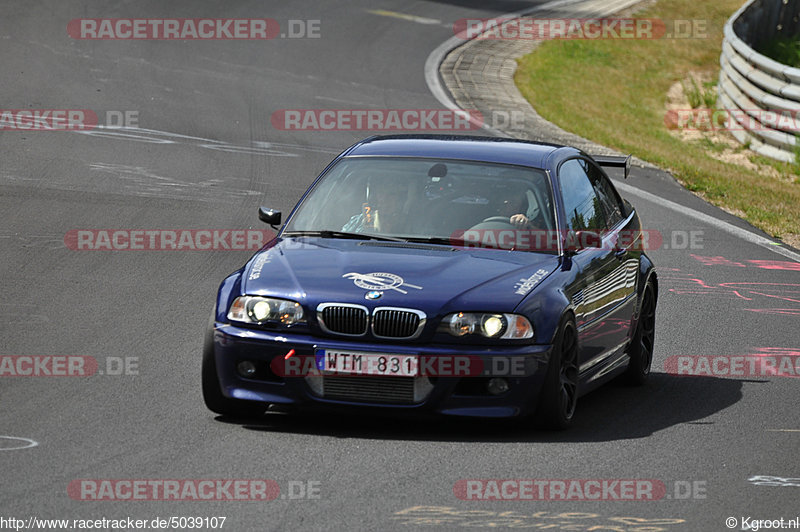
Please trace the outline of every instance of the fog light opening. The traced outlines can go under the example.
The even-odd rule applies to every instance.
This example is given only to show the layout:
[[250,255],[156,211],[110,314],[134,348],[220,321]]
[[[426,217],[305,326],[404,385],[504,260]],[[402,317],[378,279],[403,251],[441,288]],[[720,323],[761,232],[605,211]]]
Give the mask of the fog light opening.
[[239,375],[246,378],[250,378],[254,376],[256,372],[256,366],[250,361],[243,361],[238,363],[237,368]]
[[493,378],[488,381],[487,386],[487,390],[490,394],[495,395],[500,395],[507,392],[509,390],[510,386],[508,382],[505,378]]

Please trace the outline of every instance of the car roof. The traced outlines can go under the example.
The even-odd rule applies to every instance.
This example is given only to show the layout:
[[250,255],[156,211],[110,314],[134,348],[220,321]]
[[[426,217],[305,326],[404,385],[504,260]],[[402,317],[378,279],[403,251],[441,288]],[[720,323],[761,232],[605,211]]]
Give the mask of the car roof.
[[443,158],[519,165],[544,169],[548,157],[557,150],[564,150],[565,154],[576,155],[582,153],[577,149],[555,144],[496,137],[462,136],[450,135],[392,135],[371,137],[355,145],[345,152],[342,156],[386,156]]

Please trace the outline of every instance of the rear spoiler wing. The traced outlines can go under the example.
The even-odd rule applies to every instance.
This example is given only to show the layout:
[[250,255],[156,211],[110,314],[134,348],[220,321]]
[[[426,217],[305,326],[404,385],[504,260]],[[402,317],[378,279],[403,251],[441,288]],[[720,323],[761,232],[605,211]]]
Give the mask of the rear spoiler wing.
[[630,173],[631,161],[631,156],[605,156],[599,155],[591,157],[601,166],[606,167],[616,167],[624,169],[624,178],[627,179]]

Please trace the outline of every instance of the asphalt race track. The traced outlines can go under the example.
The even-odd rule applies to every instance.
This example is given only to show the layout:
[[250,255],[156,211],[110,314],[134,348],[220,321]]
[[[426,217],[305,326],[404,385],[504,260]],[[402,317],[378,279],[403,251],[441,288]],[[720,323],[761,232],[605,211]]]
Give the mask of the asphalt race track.
[[[242,424],[214,416],[202,403],[199,373],[203,333],[219,282],[253,253],[247,250],[79,250],[71,236],[78,230],[267,230],[255,214],[261,204],[287,212],[328,161],[370,131],[283,131],[271,124],[273,113],[285,109],[442,109],[425,82],[424,65],[430,52],[453,35],[453,23],[460,18],[485,18],[530,8],[536,3],[514,0],[374,1],[63,1],[4,2],[0,34],[2,109],[88,109],[105,125],[128,112],[127,128],[99,127],[87,132],[1,131],[0,191],[1,355],[7,360],[24,356],[98,363],[92,376],[0,376],[0,528],[27,526],[32,518],[77,520],[114,519],[226,518],[222,530],[407,530],[522,528],[534,530],[677,531],[727,530],[727,520],[793,518],[800,514],[799,365],[774,374],[757,364],[763,356],[784,363],[800,360],[800,255],[753,239],[760,232],[685,191],[663,172],[636,168],[620,190],[637,207],[645,227],[661,236],[662,244],[650,252],[660,275],[654,374],[644,389],[610,385],[580,400],[574,428],[562,433],[541,432],[518,424],[465,421],[423,422],[269,414],[262,422]],[[267,40],[83,40],[70,37],[66,25],[75,18],[177,18],[274,18],[285,36]],[[466,479],[605,480],[644,479],[657,488],[655,500],[629,500],[613,489],[594,500],[461,500],[453,489]],[[98,501],[80,480],[136,480],[269,479],[274,500],[148,500],[147,496]],[[758,371],[724,377],[719,361],[737,358]],[[682,363],[701,371],[703,362],[718,369],[699,376],[676,375]]]

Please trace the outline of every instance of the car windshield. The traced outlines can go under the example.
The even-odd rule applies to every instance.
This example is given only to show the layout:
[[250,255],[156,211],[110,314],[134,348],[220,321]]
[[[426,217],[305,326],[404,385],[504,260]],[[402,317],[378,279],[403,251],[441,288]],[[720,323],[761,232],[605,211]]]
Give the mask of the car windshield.
[[[552,197],[548,179],[545,171],[520,166],[457,160],[423,158],[354,157],[342,159],[327,172],[303,201],[284,229],[284,236],[304,234],[320,234],[333,237],[397,239],[419,242],[446,243],[458,244],[464,240],[479,242],[484,247],[499,247],[509,249],[526,249],[518,245],[492,245],[502,236],[501,232],[518,234],[523,231],[552,234],[555,228]],[[543,246],[534,246],[539,252]]]

